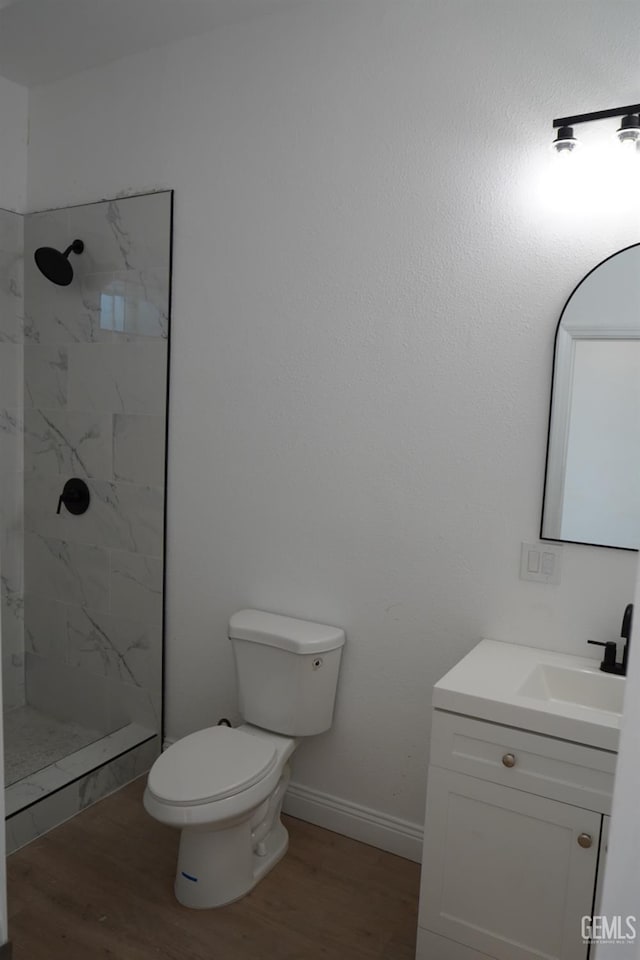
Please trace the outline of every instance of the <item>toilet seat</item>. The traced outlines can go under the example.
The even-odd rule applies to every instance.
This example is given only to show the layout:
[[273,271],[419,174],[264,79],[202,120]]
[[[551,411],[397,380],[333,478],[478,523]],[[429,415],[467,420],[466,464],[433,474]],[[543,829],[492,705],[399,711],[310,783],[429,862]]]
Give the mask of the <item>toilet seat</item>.
[[156,760],[149,773],[147,786],[150,793],[160,802],[180,806],[194,806],[234,796],[250,788],[268,775],[277,763],[277,751],[272,741],[248,734],[241,729],[217,726],[193,733],[173,744]]

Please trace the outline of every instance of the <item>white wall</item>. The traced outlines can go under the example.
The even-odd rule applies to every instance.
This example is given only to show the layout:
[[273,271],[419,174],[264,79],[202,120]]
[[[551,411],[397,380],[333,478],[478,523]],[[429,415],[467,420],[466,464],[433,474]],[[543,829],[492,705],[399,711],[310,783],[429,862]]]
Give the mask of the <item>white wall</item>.
[[2,133],[0,137],[0,208],[22,212],[26,204],[27,161],[28,115],[28,93],[27,89],[0,77],[0,118]]
[[31,91],[30,210],[163,186],[176,189],[168,565],[167,734],[176,737],[234,711],[235,693],[226,622],[231,611],[246,604],[345,626],[348,636],[334,730],[299,750],[294,776],[303,784],[411,821],[422,822],[430,692],[433,683],[484,635],[584,654],[586,639],[614,638],[633,589],[636,554],[565,545],[561,585],[553,587],[518,580],[520,540],[536,538],[539,528],[554,331],[561,307],[580,277],[607,254],[638,239],[639,200],[614,196],[594,209],[594,189],[559,208],[550,202],[546,178],[553,116],[637,100],[639,10],[627,2],[405,2],[329,0],[232,26]]
[[[28,94],[27,90],[0,77],[0,127],[2,131],[0,138],[0,208],[19,211],[25,210],[26,198],[28,110]],[[0,944],[7,940],[7,910],[5,856],[5,832],[0,830]],[[0,822],[4,822],[5,807],[4,802],[4,748],[3,739],[0,735]],[[15,360],[14,343],[0,343],[0,367],[6,359]],[[0,320],[0,340],[13,339],[1,336],[12,324],[4,315]],[[5,298],[0,290],[0,302],[4,311],[15,302],[15,288],[14,297]],[[11,275],[13,279],[15,266],[15,250],[12,246],[8,251],[14,259],[10,261]],[[3,221],[0,240],[0,247],[5,246],[6,234],[5,223]],[[5,409],[0,415],[6,436],[8,420]],[[4,368],[5,379],[12,379],[10,369]],[[2,715],[2,685],[0,681],[0,718]],[[12,448],[6,443],[2,448],[4,454]],[[0,463],[0,474],[8,466],[4,463]],[[5,485],[0,479],[3,495],[7,493]],[[3,401],[9,403],[4,388]],[[2,569],[2,556],[0,556],[0,572]],[[2,507],[7,507],[5,496]],[[10,469],[16,469],[13,461]]]
[[627,934],[626,917],[635,917],[636,936],[630,942],[598,945],[594,960],[637,960],[640,956],[640,912],[638,904],[638,891],[640,887],[640,823],[637,812],[640,789],[640,657],[637,652],[640,641],[640,576],[635,587],[633,628],[618,762],[616,772],[615,787],[602,902],[600,906],[601,915],[612,919],[620,915],[622,932]]

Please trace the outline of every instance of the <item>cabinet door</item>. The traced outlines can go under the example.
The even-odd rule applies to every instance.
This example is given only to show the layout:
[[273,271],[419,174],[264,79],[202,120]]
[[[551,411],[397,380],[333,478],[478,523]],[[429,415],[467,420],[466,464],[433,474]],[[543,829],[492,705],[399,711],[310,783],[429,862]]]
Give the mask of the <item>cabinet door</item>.
[[610,816],[604,816],[603,819],[602,833],[600,847],[600,855],[598,865],[596,892],[594,904],[594,915],[601,915],[601,905],[608,847],[610,820]]
[[581,936],[581,916],[590,915],[594,892],[601,814],[432,766],[429,773],[420,914],[420,925],[498,960],[585,960],[588,949]]

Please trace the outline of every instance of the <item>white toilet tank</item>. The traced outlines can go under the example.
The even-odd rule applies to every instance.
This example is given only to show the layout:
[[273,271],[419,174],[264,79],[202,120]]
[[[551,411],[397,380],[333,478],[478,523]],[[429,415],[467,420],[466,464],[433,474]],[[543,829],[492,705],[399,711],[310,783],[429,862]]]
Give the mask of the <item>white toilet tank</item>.
[[345,642],[345,632],[339,628],[249,609],[234,613],[229,622],[229,634],[234,650],[238,680],[240,713],[247,722],[267,730],[293,737],[300,737],[322,733],[331,727],[342,648]]

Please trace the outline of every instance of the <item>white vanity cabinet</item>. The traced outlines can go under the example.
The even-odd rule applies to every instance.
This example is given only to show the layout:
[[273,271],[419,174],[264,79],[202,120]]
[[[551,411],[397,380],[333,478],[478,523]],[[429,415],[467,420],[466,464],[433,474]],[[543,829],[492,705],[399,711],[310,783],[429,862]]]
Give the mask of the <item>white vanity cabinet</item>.
[[616,753],[435,708],[433,718],[422,873],[417,960],[587,960],[589,947],[581,938],[581,917],[592,916],[598,883],[598,867],[604,848],[603,827],[610,811]]

